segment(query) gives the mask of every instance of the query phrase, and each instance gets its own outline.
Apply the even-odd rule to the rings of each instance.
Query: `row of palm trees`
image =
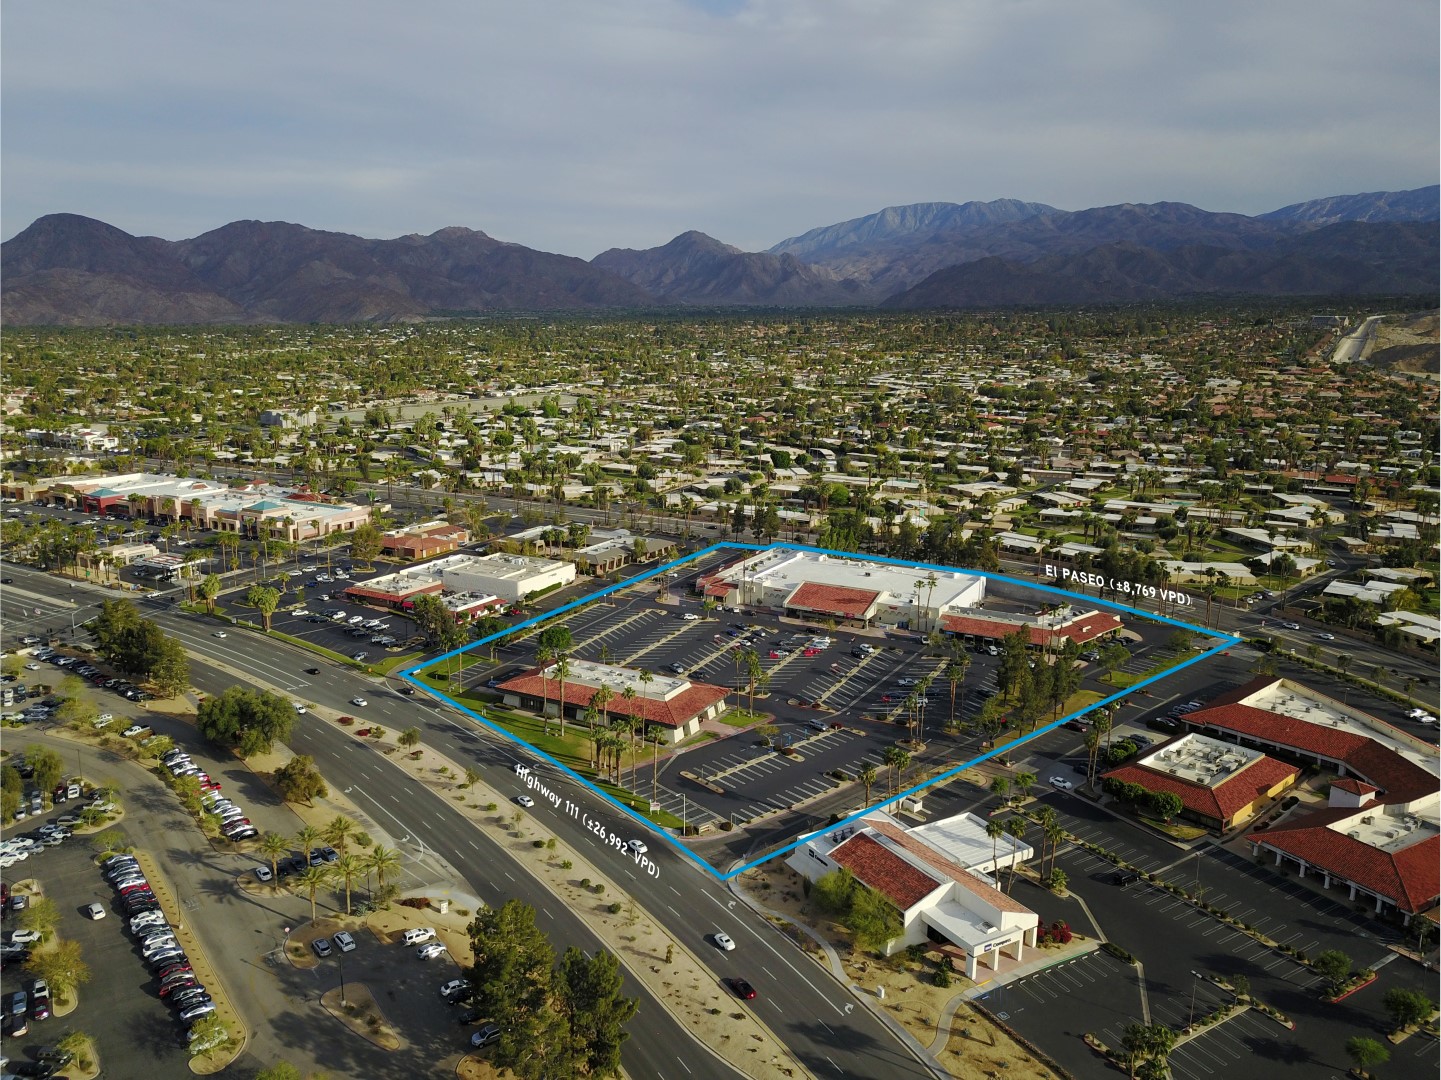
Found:
[[[401,854],[397,851],[378,844],[363,855],[347,851],[348,844],[361,838],[359,826],[349,818],[337,816],[322,830],[306,824],[291,837],[268,831],[259,841],[258,850],[269,861],[272,877],[277,876],[279,859],[289,856],[297,846],[306,858],[323,841],[337,848],[339,855],[334,862],[309,866],[298,875],[297,884],[308,891],[312,924],[316,919],[316,894],[321,889],[338,883],[344,886],[346,916],[352,914],[352,892],[355,882],[363,876],[369,891],[370,874],[375,874],[378,890],[384,890],[387,876],[396,874],[401,868]]]

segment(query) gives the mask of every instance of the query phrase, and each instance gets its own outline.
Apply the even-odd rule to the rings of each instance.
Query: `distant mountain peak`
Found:
[[[1405,191],[1387,191],[1328,197],[1295,203],[1259,216],[1264,220],[1321,226],[1346,221],[1373,222],[1429,222],[1441,219],[1441,186],[1432,185]]]

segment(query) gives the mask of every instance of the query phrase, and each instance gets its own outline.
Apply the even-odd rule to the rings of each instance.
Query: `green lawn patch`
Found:
[[[763,714],[752,713],[741,709],[732,709],[719,717],[720,722],[731,727],[744,728],[760,722],[764,719]]]
[[[1190,841],[1208,835],[1208,830],[1198,826],[1182,824],[1174,821],[1168,824],[1161,820],[1144,814],[1138,814],[1139,818],[1146,824],[1155,829],[1181,841]]]
[[[387,658],[371,666],[378,672],[384,675],[388,675],[393,671],[411,665],[424,654],[420,652],[413,652]]]

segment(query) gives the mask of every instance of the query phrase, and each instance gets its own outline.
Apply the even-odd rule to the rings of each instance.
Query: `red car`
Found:
[[[757,995],[755,989],[746,980],[739,978],[734,978],[727,981],[730,987],[737,997],[746,1000],[755,999]]]

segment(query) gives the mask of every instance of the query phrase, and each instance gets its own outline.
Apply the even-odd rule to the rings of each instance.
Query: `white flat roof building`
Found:
[[[870,624],[901,625],[929,629],[937,625],[940,616],[954,609],[980,606],[985,596],[985,578],[959,572],[895,565],[808,551],[781,548],[761,552],[710,575],[706,588],[713,596],[718,587],[732,602]]]
[[[576,571],[573,563],[528,556],[496,553],[484,556],[464,555],[452,556],[427,566],[432,571],[439,565],[445,590],[454,593],[489,593],[509,601],[516,602],[547,588],[569,584],[575,579]]]

